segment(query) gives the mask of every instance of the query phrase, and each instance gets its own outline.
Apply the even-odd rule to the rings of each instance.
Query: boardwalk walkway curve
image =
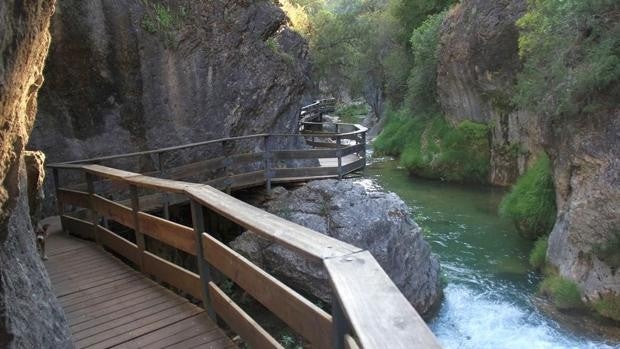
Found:
[[[141,152],[48,165],[53,169],[58,211],[64,230],[89,238],[133,264],[140,271],[201,301],[210,319],[224,322],[252,348],[280,348],[278,342],[218,287],[213,278],[215,272],[230,279],[316,348],[438,348],[437,341],[422,319],[381,268],[369,252],[288,221],[245,203],[227,194],[236,189],[265,185],[269,191],[273,183],[303,181],[321,178],[342,178],[365,167],[366,128],[359,125],[322,123],[323,114],[333,110],[333,101],[323,100],[301,109],[300,134],[263,134],[229,138]],[[268,240],[298,252],[307,258],[321,263],[328,273],[334,296],[330,315],[216,239],[207,218],[214,215],[223,218]],[[197,258],[197,274],[150,252],[146,242],[156,240]],[[192,222],[186,225],[171,220],[169,209],[171,204],[189,200],[191,204]],[[132,231],[130,237],[117,235],[111,227],[120,225]],[[162,208],[163,218],[147,212]],[[223,155],[204,159],[206,153]]]

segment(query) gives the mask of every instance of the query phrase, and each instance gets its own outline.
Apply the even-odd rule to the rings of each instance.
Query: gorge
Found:
[[[620,96],[620,4],[615,0],[355,0],[205,1],[177,0],[39,0],[28,2],[6,0],[0,7],[0,116],[2,120],[0,166],[0,348],[71,347],[69,323],[36,250],[34,231],[40,217],[58,214],[54,178],[48,171],[41,193],[43,157],[48,164],[246,135],[293,134],[300,131],[300,107],[322,98],[337,97],[335,117],[383,130],[372,144],[373,161],[367,169],[343,180],[312,181],[303,185],[287,185],[264,192],[255,185],[240,191],[220,188],[258,208],[372,254],[405,299],[424,317],[443,347],[495,348],[500,347],[604,348],[619,346],[620,292]],[[229,232],[225,242],[257,265],[326,311],[338,311],[324,260],[309,264],[297,253],[261,240],[248,228]],[[229,154],[263,156],[248,169],[269,171],[294,163],[288,159],[272,159],[269,151],[311,151],[315,139],[280,137],[275,143],[230,142],[192,154],[182,151],[162,161],[154,156],[118,162],[116,168],[152,176],[155,170],[201,159],[223,159],[224,172],[229,172]],[[190,227],[195,221],[186,199],[172,222]],[[118,189],[119,196],[101,196],[101,200],[131,201],[123,190],[102,182],[96,189]],[[289,349],[307,342],[286,333],[275,340]],[[293,164],[302,169],[324,166],[309,156]],[[91,196],[80,172],[74,190]],[[191,272],[202,275],[195,258],[184,258]],[[161,212],[148,211],[157,219],[169,216],[168,200]],[[76,219],[90,219],[87,212],[69,207]],[[342,137],[335,135],[331,149],[343,148]],[[137,231],[125,231],[138,247]],[[92,219],[93,226],[119,223]],[[162,254],[180,255],[178,250],[162,248]],[[248,296],[240,290],[240,305]]]

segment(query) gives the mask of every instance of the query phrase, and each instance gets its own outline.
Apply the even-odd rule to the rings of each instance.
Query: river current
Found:
[[[397,193],[411,208],[413,218],[424,230],[426,239],[432,246],[433,251],[440,256],[445,286],[443,300],[438,312],[428,324],[445,348],[525,348],[529,349],[564,348],[620,348],[620,343],[611,343],[595,336],[574,332],[556,322],[537,307],[536,289],[540,276],[528,266],[528,257],[533,242],[521,238],[516,232],[512,223],[498,216],[497,208],[506,190],[499,188],[451,184],[413,178],[393,160],[388,158],[377,158],[371,161],[366,171],[366,180],[378,184],[386,190]]]

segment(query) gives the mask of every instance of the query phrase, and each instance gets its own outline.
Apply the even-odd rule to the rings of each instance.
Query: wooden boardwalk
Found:
[[[74,344],[78,348],[232,348],[236,346],[216,324],[210,319],[204,309],[197,306],[151,280],[94,244],[58,233],[49,237],[47,241],[48,259],[45,263],[55,292],[68,318]]]

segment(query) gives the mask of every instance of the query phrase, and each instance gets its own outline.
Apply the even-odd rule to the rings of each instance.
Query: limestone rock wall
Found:
[[[38,0],[28,1],[7,0],[0,2],[0,201],[0,348],[62,348],[71,346],[68,328],[64,314],[53,294],[47,274],[36,250],[28,200],[27,179],[23,157],[24,150],[35,118],[37,106],[37,93],[43,82],[43,67],[50,41],[48,29],[54,6],[54,0]]]
[[[543,138],[538,117],[525,111],[515,110],[510,104],[511,92],[521,65],[518,53],[518,29],[515,23],[526,11],[527,0],[500,0],[496,1],[476,0],[468,0],[456,5],[449,13],[441,28],[438,70],[438,92],[441,106],[448,121],[454,125],[466,120],[489,124],[491,128],[491,166],[489,183],[505,186],[512,184],[519,175],[523,173],[534,155],[541,151]]]
[[[40,108],[30,144],[31,148],[46,152],[48,162],[53,162],[150,149],[225,137],[266,132],[292,132],[297,127],[299,108],[306,93],[311,87],[306,42],[286,26],[286,15],[271,1],[109,0],[58,0],[58,9],[52,21],[52,45],[45,72],[46,83],[40,94]],[[161,6],[172,18],[170,26],[163,26],[153,6]]]
[[[438,86],[440,102],[447,118],[453,125],[467,119],[492,125],[491,184],[510,185],[528,166],[535,154],[546,150],[552,161],[558,211],[557,220],[549,239],[548,261],[559,270],[560,274],[577,282],[586,299],[595,300],[602,296],[620,296],[620,276],[615,267],[597,256],[595,248],[609,243],[619,236],[620,216],[620,125],[618,108],[600,112],[595,115],[581,115],[553,119],[514,108],[509,102],[517,73],[521,70],[518,52],[518,30],[514,22],[526,11],[526,0],[464,0],[453,8],[442,26],[438,70]]]

